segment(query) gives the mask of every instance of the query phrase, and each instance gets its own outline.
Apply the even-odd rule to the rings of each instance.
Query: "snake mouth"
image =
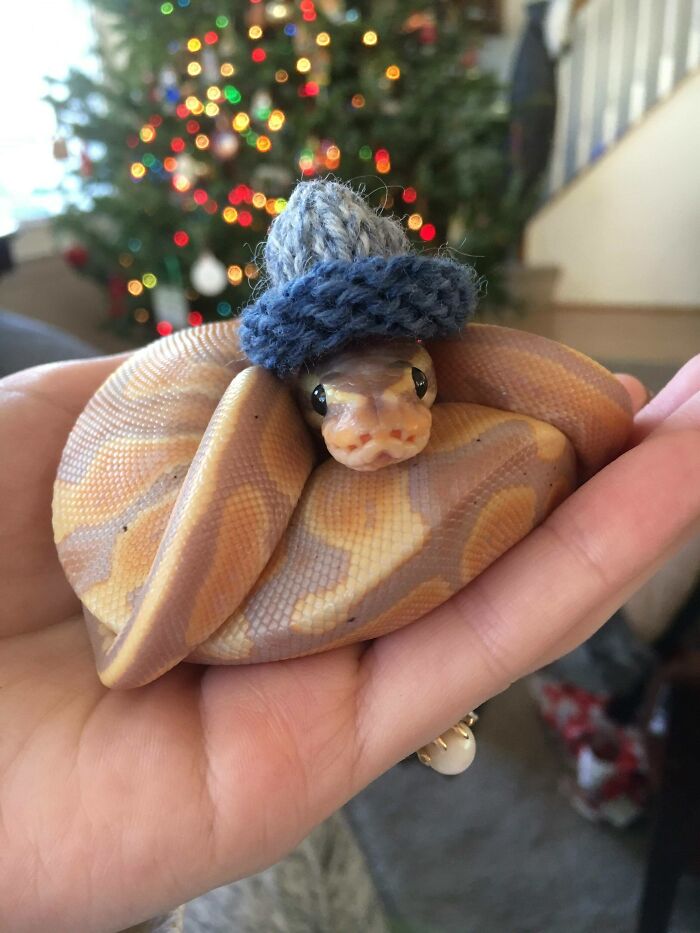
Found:
[[[423,450],[429,440],[429,432],[422,435],[410,435],[406,438],[400,438],[395,436],[381,437],[377,438],[373,437],[361,444],[354,444],[342,445],[334,443],[330,437],[325,437],[327,448],[334,459],[351,469],[368,472],[377,470],[413,458]]]

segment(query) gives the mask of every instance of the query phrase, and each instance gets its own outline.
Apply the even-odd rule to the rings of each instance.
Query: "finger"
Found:
[[[364,656],[365,686],[360,699],[360,718],[366,734],[363,759],[388,765],[434,737],[478,703],[506,687],[512,681],[584,640],[700,526],[700,394],[680,408],[644,443],[623,455],[565,501],[544,523],[449,602],[419,622],[374,642]]]
[[[632,408],[635,415],[648,403],[650,396],[649,390],[643,384],[640,380],[630,374],[622,373],[616,373],[615,375],[618,380],[625,387],[629,394],[632,402]]]
[[[0,381],[0,446],[3,451],[3,468],[0,477],[0,636],[32,630],[66,617],[77,610],[77,601],[66,580],[57,558],[51,525],[51,504],[53,484],[61,453],[71,427],[89,398],[121,360],[122,356],[43,366],[24,371]]]
[[[700,355],[697,355],[686,363],[673,377],[663,389],[646,404],[636,417],[631,442],[633,444],[639,443],[661,424],[668,417],[694,395],[700,391]]]

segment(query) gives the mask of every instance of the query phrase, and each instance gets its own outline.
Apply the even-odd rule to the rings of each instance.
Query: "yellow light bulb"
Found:
[[[187,67],[188,74],[191,76],[196,76],[200,74],[202,70],[202,66],[197,62],[190,62]]]
[[[305,57],[302,57],[297,60],[296,65],[297,71],[303,74],[308,73],[311,69],[311,63],[309,59]]]
[[[338,161],[341,155],[339,147],[336,145],[331,145],[326,152],[326,156],[328,160],[334,161]]]
[[[227,276],[232,285],[237,285],[241,283],[243,276],[243,271],[239,265],[230,265],[227,270]]]
[[[318,34],[316,38],[316,42],[319,46],[323,47],[327,46],[331,43],[331,39],[330,34],[324,31]]]
[[[261,38],[263,34],[263,31],[261,27],[257,25],[252,25],[248,31],[248,35],[251,40],[257,40]]]
[[[208,136],[204,134],[198,134],[195,139],[195,144],[198,149],[203,150],[208,148],[210,141]]]
[[[390,80],[397,80],[401,75],[400,68],[396,65],[391,65],[385,70],[386,77]]]
[[[139,179],[144,177],[146,173],[146,168],[143,164],[139,162],[134,162],[131,166],[130,170],[131,174],[135,179]]]
[[[232,123],[232,128],[238,132],[244,132],[250,126],[250,118],[248,114],[244,112],[239,112],[234,117]]]
[[[284,113],[279,110],[273,110],[268,120],[268,126],[271,131],[275,132],[281,129],[286,119]]]
[[[416,213],[410,215],[408,219],[407,224],[410,229],[415,231],[420,229],[423,224],[423,219],[421,215]]]
[[[225,77],[229,77],[235,74],[235,69],[233,65],[229,63],[223,63],[220,68],[221,75]]]
[[[191,38],[187,43],[187,49],[191,52],[198,52],[201,48],[201,41],[196,38]]]
[[[229,224],[233,224],[237,220],[238,214],[237,210],[233,207],[227,206],[223,211],[223,218],[225,222]]]
[[[143,284],[138,280],[134,279],[129,281],[127,285],[127,289],[131,295],[135,296],[139,296],[143,291]]]
[[[261,192],[257,192],[253,195],[252,202],[253,206],[261,210],[265,205],[267,200],[265,194]]]
[[[367,46],[375,46],[378,41],[378,36],[375,30],[368,30],[363,34],[362,39],[363,44]]]
[[[220,111],[219,105],[213,102],[208,102],[204,109],[205,114],[210,117],[214,117],[218,115]]]
[[[212,101],[215,101],[222,97],[221,89],[217,86],[211,85],[207,90],[207,98]]]
[[[146,273],[142,278],[143,284],[148,288],[153,288],[157,283],[157,278],[154,274],[150,273]]]
[[[267,136],[262,135],[257,138],[256,145],[257,149],[262,152],[266,152],[270,150],[272,144],[270,140]]]

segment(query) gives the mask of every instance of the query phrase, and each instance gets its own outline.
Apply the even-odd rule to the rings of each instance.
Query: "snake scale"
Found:
[[[610,373],[578,352],[544,338],[498,326],[470,324],[457,339],[426,341],[438,381],[429,439],[420,454],[372,473],[350,469],[326,455],[306,424],[289,383],[250,363],[238,345],[238,322],[219,322],[175,334],[131,355],[100,388],[77,421],[64,452],[55,485],[53,509],[55,538],[62,566],[83,604],[102,682],[111,687],[134,687],[150,682],[184,659],[211,664],[243,664],[302,656],[385,634],[417,619],[458,591],[537,525],[577,486],[621,451],[632,423],[628,394]]]

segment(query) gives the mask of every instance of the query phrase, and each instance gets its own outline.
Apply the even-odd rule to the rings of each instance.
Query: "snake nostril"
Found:
[[[361,435],[360,434],[359,439],[360,441],[363,445],[367,443],[371,438],[371,434],[369,433],[365,433]]]
[[[393,429],[390,433],[391,438],[401,439],[402,435],[402,430],[400,429]]]

